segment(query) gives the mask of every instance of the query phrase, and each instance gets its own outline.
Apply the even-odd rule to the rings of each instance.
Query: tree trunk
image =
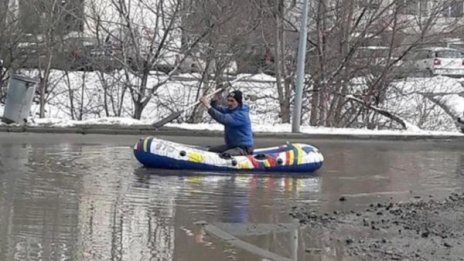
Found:
[[[150,100],[152,98],[149,96],[145,96],[145,93],[147,89],[148,80],[149,70],[146,64],[144,66],[143,73],[141,81],[139,91],[140,89],[140,93],[137,95],[137,99],[138,100],[134,101],[134,117],[132,118],[140,120],[142,116],[143,111]]]
[[[104,104],[103,104],[106,117],[108,117],[110,116],[108,102],[109,93],[108,90],[109,87],[106,80],[104,73],[100,72],[99,71],[101,78],[100,76],[100,81],[102,85],[103,91],[103,100]]]
[[[143,109],[144,111],[144,107],[143,103],[139,102],[134,102],[134,109],[133,118],[136,119],[140,120],[142,115]]]
[[[347,88],[348,76],[348,72],[346,67],[344,67],[336,81],[334,93],[342,95],[334,97],[331,105],[330,126],[343,126],[342,119],[343,109],[346,101],[345,97],[348,92]],[[340,54],[340,63],[349,55],[350,45],[350,36],[352,28],[351,24],[353,13],[353,1],[344,1],[341,22],[341,28],[339,33],[340,37],[339,50]]]
[[[68,96],[70,105],[70,109],[71,119],[74,120],[75,120],[75,114],[74,97],[74,93],[71,84],[69,76],[69,72],[67,70],[66,72],[66,76],[68,91]]]
[[[276,6],[275,20],[276,24],[275,29],[275,52],[274,67],[276,82],[276,86],[277,90],[280,109],[280,113],[282,121],[282,122],[286,123],[285,122],[283,118],[283,109],[284,97],[281,78],[281,66],[280,68],[281,60],[281,54],[280,50],[281,41],[280,37],[281,25],[280,8],[278,7],[280,4],[281,0],[276,0],[277,2]]]
[[[287,91],[283,89],[286,84],[282,82],[282,75],[285,75],[285,55],[284,51],[285,47],[285,42],[283,26],[282,22],[282,18],[284,11],[284,5],[283,0],[277,0],[275,18],[276,23],[275,32],[275,54],[274,63],[276,79],[276,86],[278,94],[278,98],[280,107],[280,115],[282,123],[290,123],[290,109]]]
[[[289,74],[289,72],[286,66],[285,40],[282,40],[281,49],[282,58],[281,62],[282,74],[284,81],[284,101],[282,106],[283,108],[283,117],[286,121],[284,122],[290,122],[291,118],[291,99],[292,95],[293,79]],[[286,39],[286,34],[282,27],[281,34],[281,39]]]
[[[317,7],[316,29],[318,33],[317,36],[318,65],[317,71],[315,67],[314,73],[318,71],[318,73],[312,77],[315,79],[313,87],[313,91],[311,94],[311,103],[310,126],[318,126],[323,120],[325,116],[323,112],[324,108],[322,93],[322,87],[325,82],[324,76],[325,70],[324,63],[325,65],[324,54],[324,46],[323,35],[325,31],[323,20],[324,15],[323,1],[319,1]]]
[[[198,123],[202,121],[204,111],[204,107],[200,104],[196,106],[195,106],[191,115],[189,119],[188,118],[188,122],[193,123]],[[208,65],[207,65],[202,78],[202,83],[199,88],[200,88],[198,94],[196,95],[196,99],[199,99],[201,95],[206,95],[206,93],[210,87],[209,84],[209,76],[207,72]]]
[[[45,116],[46,95],[48,93],[47,88],[48,90],[49,79],[51,67],[52,59],[52,55],[49,49],[48,54],[48,59],[47,66],[45,70],[44,75],[41,79],[39,98],[39,118],[44,118]]]
[[[80,105],[78,119],[79,120],[81,121],[83,119],[84,111],[84,106],[85,88],[85,80],[86,74],[85,71],[82,75],[81,95]]]
[[[122,115],[122,111],[124,103],[124,97],[127,90],[127,86],[125,84],[122,88],[121,95],[120,94],[119,104],[117,104],[116,116],[119,117]]]
[[[44,118],[45,116],[45,90],[48,83],[48,77],[45,76],[40,78],[40,84],[39,89],[40,87],[39,96],[39,118]]]
[[[7,15],[9,11],[8,4],[9,6],[9,0],[2,0],[4,1],[0,1],[0,33],[1,31],[0,36],[4,36],[2,35],[5,30],[5,26],[7,23]]]

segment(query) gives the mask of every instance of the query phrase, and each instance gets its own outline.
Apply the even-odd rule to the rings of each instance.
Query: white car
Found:
[[[451,48],[439,47],[431,47],[425,48],[418,49],[413,52],[411,57],[406,63],[409,69],[414,72],[429,76],[440,75],[452,76],[459,77],[464,76],[464,58],[460,51],[456,49]]]

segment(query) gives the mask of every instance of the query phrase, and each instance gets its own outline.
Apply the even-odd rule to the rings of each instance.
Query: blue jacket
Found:
[[[225,141],[226,145],[230,148],[235,147],[242,147],[253,148],[253,136],[251,127],[251,123],[249,115],[249,107],[246,105],[239,105],[235,110],[230,110],[226,107],[222,106],[219,106],[212,102],[212,107],[208,111],[212,118],[218,122],[224,125],[225,129]]]

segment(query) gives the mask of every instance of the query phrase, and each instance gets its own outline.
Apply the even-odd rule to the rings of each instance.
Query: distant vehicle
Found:
[[[3,72],[4,64],[4,63],[2,59],[0,57],[0,89],[2,85]]]
[[[47,61],[46,53],[46,49],[47,49],[42,36],[29,34],[25,34],[18,37],[18,41],[14,50],[14,59],[15,67],[24,68],[38,68],[40,64],[45,64]]]
[[[4,84],[3,80],[4,76],[4,63],[2,59],[0,57],[0,103],[2,103],[4,104],[6,96],[6,91],[2,88],[4,87],[3,84]]]
[[[69,67],[73,70],[82,70],[86,71],[119,69],[123,67],[115,60],[105,43],[99,43],[98,39],[91,37],[86,37],[79,36],[75,37],[67,37],[64,42],[64,46],[63,50],[65,54],[65,60],[66,64],[62,65],[64,68]]]
[[[212,59],[208,66],[208,73],[215,73],[215,70],[217,70],[217,62],[221,63],[219,66],[223,68],[225,74],[237,74],[237,64],[232,58],[232,54],[218,54],[218,59]],[[184,58],[180,66],[179,71],[182,73],[200,73],[206,70],[206,61],[199,57],[201,56],[197,54],[195,55],[190,55]],[[176,64],[181,60],[183,56],[179,54],[176,58]]]
[[[458,127],[460,127],[462,133],[464,133],[464,111],[463,114],[460,118],[459,116],[457,120]]]
[[[364,46],[358,47],[353,57],[351,66],[356,76],[365,76],[371,74],[377,75],[381,73],[396,59],[391,52],[389,47],[383,46]]]
[[[464,76],[464,57],[461,51],[452,48],[440,47],[429,47],[415,50],[406,60],[404,64],[404,69],[412,73],[417,73],[423,76],[430,76],[441,75],[459,77]]]

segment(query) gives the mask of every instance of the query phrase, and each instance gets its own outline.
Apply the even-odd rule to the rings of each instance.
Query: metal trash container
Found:
[[[32,102],[36,87],[39,81],[35,79],[23,75],[17,74],[13,74],[10,78],[9,83],[4,111],[4,114],[2,120],[6,123],[25,123],[29,114]]]

